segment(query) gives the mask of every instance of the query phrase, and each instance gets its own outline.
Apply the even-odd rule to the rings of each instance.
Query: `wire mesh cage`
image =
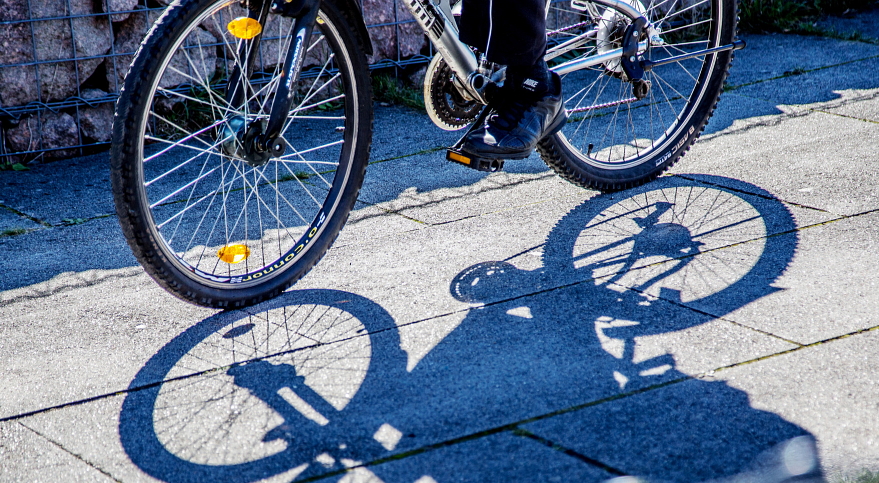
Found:
[[[0,12],[0,167],[29,162],[78,156],[106,148],[109,144],[113,117],[113,106],[135,51],[151,25],[167,6],[168,0],[4,0]],[[372,69],[401,68],[427,63],[432,53],[429,43],[401,0],[362,0],[363,12],[375,52],[369,60]]]

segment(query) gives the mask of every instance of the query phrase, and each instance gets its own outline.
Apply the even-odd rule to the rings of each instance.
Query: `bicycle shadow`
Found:
[[[701,481],[735,476],[767,449],[808,432],[776,415],[750,406],[747,394],[723,382],[691,378],[672,353],[638,354],[649,336],[674,334],[706,324],[775,290],[771,285],[790,263],[797,243],[796,234],[767,237],[795,226],[785,206],[769,197],[744,200],[738,192],[684,179],[672,179],[617,195],[598,197],[571,210],[548,235],[541,269],[521,270],[509,261],[482,263],[462,271],[451,283],[451,293],[460,300],[476,304],[459,323],[448,317],[400,327],[378,303],[354,294],[330,290],[297,290],[247,311],[227,312],[206,319],[176,337],[148,361],[132,382],[120,415],[120,437],[127,455],[141,470],[163,481],[253,481],[274,477],[288,481],[331,477],[345,481],[422,482],[524,480],[551,476],[547,467],[521,471],[549,441],[568,450],[539,457],[575,461],[576,480],[599,481],[624,472],[660,481]],[[426,355],[414,361],[401,344],[402,336],[441,339]],[[732,232],[755,237],[751,252],[727,246]],[[698,273],[723,281],[691,283]],[[709,307],[712,315],[685,309],[680,305]],[[706,206],[724,210],[724,216],[709,218]]]

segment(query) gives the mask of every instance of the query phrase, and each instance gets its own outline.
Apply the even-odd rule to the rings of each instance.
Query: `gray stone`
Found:
[[[159,83],[159,87],[170,88],[186,83],[197,83],[209,78],[213,75],[216,69],[217,58],[216,49],[212,47],[200,48],[200,45],[216,44],[217,40],[212,34],[200,28],[196,28],[184,41],[182,49],[173,56],[172,60]],[[133,58],[133,54],[144,38],[152,23],[159,16],[160,12],[133,13],[126,21],[116,24],[117,32],[115,43],[115,50],[117,54],[122,54],[116,60],[116,73],[108,68],[108,81],[111,87],[115,85],[122,86],[127,69],[119,66],[128,66]]]
[[[67,113],[54,113],[50,112],[38,117],[27,117],[16,127],[6,132],[7,147],[13,152],[17,152],[79,145],[78,130],[76,124],[76,120]],[[75,150],[57,150],[45,153],[45,158],[54,159],[75,155]],[[29,155],[30,159],[36,155]]]
[[[109,13],[122,11],[123,12],[133,10],[138,4],[138,0],[102,0],[103,11]],[[112,22],[122,22],[130,16],[130,12],[126,13],[115,14],[110,16]]]
[[[373,63],[385,59],[390,59],[394,60],[405,59],[420,53],[421,49],[427,45],[428,41],[421,27],[416,23],[402,0],[364,0],[363,5],[364,17],[375,53],[370,57],[369,62]],[[395,22],[408,22],[395,25],[383,25]]]
[[[0,99],[5,106],[17,106],[40,100],[44,102],[64,99],[77,93],[80,84],[92,74],[103,59],[71,60],[77,58],[96,56],[106,53],[110,46],[110,30],[107,18],[102,16],[88,16],[69,19],[39,21],[28,24],[18,24],[9,29],[0,29],[0,44],[4,47],[0,53],[0,64],[10,64],[40,61],[59,61],[38,66],[39,78],[35,66],[0,68],[0,83],[3,87]],[[31,18],[62,17],[69,14],[78,15],[92,14],[92,2],[88,0],[70,0],[71,10],[68,14],[65,2],[36,2],[31,5]],[[9,13],[0,20],[20,20],[21,13],[26,11],[27,0],[14,0]],[[33,37],[30,31],[32,25]]]
[[[112,134],[113,114],[114,114],[113,103],[102,103],[95,107],[80,107],[78,111],[79,119],[79,124],[82,134],[86,137],[98,142],[106,142],[110,140]],[[83,91],[81,97],[88,100],[103,98],[109,95],[103,91],[95,89],[88,89]]]

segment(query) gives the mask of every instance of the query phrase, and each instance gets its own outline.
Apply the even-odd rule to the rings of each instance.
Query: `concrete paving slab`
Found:
[[[879,46],[860,42],[846,41],[824,37],[818,37],[774,34],[772,35],[743,35],[742,37],[748,44],[747,48],[736,52],[732,68],[727,83],[733,87],[778,77],[798,69],[809,70],[879,56]],[[798,55],[789,55],[794,51]]]
[[[784,116],[778,116],[738,123],[724,133],[698,141],[682,163],[672,169],[671,173],[702,172],[734,179],[744,179],[772,193],[783,200],[841,215],[851,215],[865,212],[879,207],[879,172],[876,168],[879,162],[873,145],[863,140],[875,138],[879,131],[876,124],[819,112],[807,111]]]
[[[109,187],[109,170],[106,153],[42,164],[32,164],[29,171],[0,171],[0,184],[7,187],[2,194],[3,204],[54,225],[95,217],[115,212]]]
[[[871,122],[879,123],[879,89],[866,89],[868,90],[845,91],[841,92],[842,98],[839,102],[829,103],[827,105],[815,106],[814,109],[834,114]]]
[[[818,22],[817,26],[842,35],[859,35],[864,38],[876,40],[879,39],[879,8],[875,8],[870,10],[858,12],[849,17],[830,16]]]
[[[600,482],[617,476],[602,469],[532,439],[507,433],[503,433],[458,444],[400,460],[368,468],[371,475],[363,475],[374,479],[359,480],[353,477],[351,483],[358,481],[367,481],[371,483],[408,481],[426,483],[450,481],[475,483],[491,481],[520,482]]]
[[[315,291],[292,292],[264,306],[251,308],[249,316],[231,312],[212,317],[181,333],[148,359],[130,384],[133,389],[161,379],[164,384],[27,417],[26,423],[119,479],[137,481],[141,471],[167,481],[222,481],[237,473],[256,479],[284,472],[329,454],[334,461],[366,461],[410,451],[576,405],[682,377],[681,370],[698,372],[788,349],[788,343],[657,300],[649,305],[619,304],[618,298],[638,296],[582,285],[472,310],[465,317],[449,316],[390,329],[394,321],[375,302],[350,294]],[[429,453],[409,463],[390,464],[390,475],[436,461]],[[462,466],[444,463],[441,472],[457,471]],[[286,330],[264,329],[267,321]],[[510,456],[497,448],[493,453],[505,459]],[[241,364],[277,352],[264,360]],[[206,371],[194,377],[183,377],[195,371]],[[333,465],[309,471],[327,472]]]
[[[737,390],[748,393],[751,406],[756,410],[771,412],[811,433],[817,438],[822,462],[833,480],[843,475],[859,474],[864,469],[876,470],[879,466],[879,411],[876,406],[879,399],[879,386],[876,381],[879,340],[879,333],[871,331],[732,369],[717,372],[715,377]]]
[[[70,453],[59,448],[19,422],[2,422],[0,426],[0,481],[31,482],[56,481],[109,482],[114,481],[97,468],[91,466]]]
[[[360,245],[368,240],[372,241],[378,238],[384,238],[405,232],[424,228],[426,224],[417,220],[388,211],[378,206],[357,202],[354,209],[350,214],[348,220],[331,248],[338,248],[353,245]]]
[[[462,135],[463,131],[446,132],[435,126],[424,111],[407,107],[387,106],[381,106],[377,104],[375,108],[374,135],[370,160],[377,161],[408,155],[425,150],[448,146],[454,143]],[[437,155],[438,159],[444,160],[446,155],[442,152]]]
[[[12,211],[6,209],[2,206],[0,206],[0,233],[4,236],[11,236],[23,234],[25,232],[43,228],[44,226],[26,217]],[[0,205],[3,203],[0,200]]]
[[[871,254],[875,253],[879,236],[879,213],[840,221],[799,231],[796,254],[783,274],[773,284],[774,290],[769,294],[730,313],[726,318],[804,344],[808,344],[879,325],[879,298],[875,296],[879,281],[879,265]],[[709,304],[697,303],[693,307],[708,311],[713,310]]]
[[[521,173],[503,172],[488,175],[447,163],[439,168],[438,172],[423,173],[414,180],[398,172],[381,175],[383,180],[376,182],[382,187],[377,190],[386,190],[390,184],[384,180],[397,179],[403,188],[396,197],[377,195],[373,186],[366,188],[362,199],[377,200],[387,200],[378,204],[382,209],[397,213],[430,224],[441,224],[489,213],[517,208],[532,203],[541,202],[560,197],[575,197],[584,198],[598,195],[595,191],[583,189],[563,180],[550,171],[538,160],[528,160],[532,164],[539,163],[538,171],[533,173]],[[407,163],[435,163],[434,154],[406,159]],[[468,177],[466,182],[443,183],[443,178]],[[391,169],[401,166],[397,164],[386,168]]]
[[[607,275],[627,268],[624,262],[602,266],[590,266],[598,256],[620,256],[629,245],[619,245],[626,234],[635,235],[641,231],[635,219],[655,212],[657,202],[676,206],[655,216],[686,218],[690,237],[697,235],[697,241],[703,249],[717,248],[792,230],[799,224],[819,223],[833,218],[819,212],[781,205],[763,197],[768,195],[752,185],[728,181],[737,188],[749,188],[756,196],[712,187],[710,176],[694,181],[671,177],[637,190],[582,201],[576,198],[559,198],[550,203],[538,204],[405,233],[375,242],[334,249],[297,288],[324,288],[330,279],[334,288],[359,294],[381,303],[401,323],[460,310],[469,305],[456,301],[449,288],[460,279],[474,276],[474,270],[487,270],[492,261],[506,260],[531,274],[526,277],[513,276],[504,290],[485,289],[489,302]],[[611,208],[631,212],[623,224],[616,223],[617,232],[605,233],[600,226],[592,233],[586,224],[597,223],[604,210]],[[661,237],[649,240],[641,238],[655,252],[648,256],[636,256],[629,268],[668,259]],[[740,269],[737,278],[747,273],[751,265],[735,262]],[[600,250],[591,258],[573,258],[595,249]],[[468,200],[449,200],[453,213],[455,204]],[[713,207],[720,208],[709,216],[708,211]],[[670,255],[678,257],[687,255],[682,252]],[[601,248],[616,243],[612,248]]]
[[[731,476],[746,470],[760,454],[791,438],[808,434],[807,430],[784,418],[750,403],[748,393],[725,383],[691,379],[680,383],[588,407],[584,409],[522,426],[528,431],[631,475],[637,475],[651,481],[703,481]]]
[[[339,456],[347,452],[336,447],[297,467],[291,460],[267,459],[253,459],[249,465],[194,465],[188,459],[195,453],[179,454],[180,459],[162,468],[147,462],[137,447],[123,447],[118,434],[119,411],[122,398],[117,396],[85,406],[70,408],[28,418],[26,423],[47,432],[59,435],[65,448],[71,451],[82,451],[82,457],[91,464],[98,465],[117,480],[128,482],[155,481],[206,481],[202,477],[215,481],[238,481],[283,482],[308,475],[307,471],[320,472],[337,471],[361,462]],[[362,467],[345,474],[329,478],[328,481],[381,483],[386,482],[493,481],[497,478],[507,481],[604,481],[613,475],[533,440],[505,432],[439,448],[376,466]],[[217,455],[241,459],[251,455],[229,452],[225,447],[213,447]],[[374,439],[356,442],[360,445],[378,445]],[[55,475],[67,475],[66,468],[59,468]],[[81,437],[72,439],[68,435],[75,430]],[[175,451],[181,449],[169,444],[168,450]],[[168,457],[158,456],[159,461],[168,462]],[[149,440],[152,435],[143,435],[143,440]],[[383,438],[388,446],[391,440]]]
[[[56,227],[13,237],[0,238],[0,245],[5,253],[12,255],[0,258],[0,273],[15,275],[0,277],[0,305],[4,304],[22,297],[33,297],[62,286],[62,279],[70,279],[70,275],[82,273],[85,280],[95,281],[85,273],[90,271],[113,270],[137,267],[137,262],[124,240],[117,220],[113,216],[74,226]],[[26,286],[31,289],[23,291],[15,291]],[[48,286],[42,284],[52,281]]]
[[[811,70],[804,68],[793,75],[783,78],[744,86],[733,91],[739,95],[767,101],[782,105],[793,106],[833,101],[839,98],[837,91],[857,89],[874,89],[879,87],[879,81],[872,74],[879,66],[879,46],[873,46],[876,50],[873,57],[836,66]]]
[[[738,95],[734,90],[722,94],[719,102],[700,139],[697,143],[709,139],[714,135],[724,135],[729,132],[738,129],[742,129],[744,125],[750,125],[763,120],[775,119],[784,112],[783,108],[772,102]],[[689,153],[683,159],[684,164],[692,154]]]
[[[0,310],[4,322],[0,327],[0,356],[4,369],[0,374],[0,382],[6,389],[0,396],[0,419],[118,391],[127,387],[139,368],[142,360],[162,347],[167,341],[190,325],[215,312],[174,300],[139,270],[138,274],[127,274],[120,270],[112,271],[95,270],[78,276],[72,284],[62,283],[63,290],[47,291],[37,296],[3,306]]]

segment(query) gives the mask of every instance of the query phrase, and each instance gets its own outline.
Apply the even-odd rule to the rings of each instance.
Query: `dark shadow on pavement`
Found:
[[[590,200],[567,214],[547,237],[541,270],[521,270],[509,261],[480,263],[461,272],[451,283],[452,295],[474,305],[463,319],[453,314],[400,327],[378,303],[355,294],[330,290],[295,290],[247,311],[225,312],[202,321],[175,338],[149,360],[130,385],[120,416],[120,438],[131,461],[151,476],[169,482],[208,481],[250,482],[262,479],[396,482],[501,481],[599,481],[621,474],[636,474],[654,481],[700,481],[729,477],[749,469],[762,452],[808,432],[774,414],[753,408],[746,394],[722,381],[694,378],[680,371],[672,353],[644,357],[638,352],[646,336],[674,333],[706,324],[774,291],[772,284],[791,262],[797,243],[793,219],[784,205],[753,185],[746,191],[762,197],[674,177],[646,187]],[[403,350],[415,342],[429,348],[423,356]]]

